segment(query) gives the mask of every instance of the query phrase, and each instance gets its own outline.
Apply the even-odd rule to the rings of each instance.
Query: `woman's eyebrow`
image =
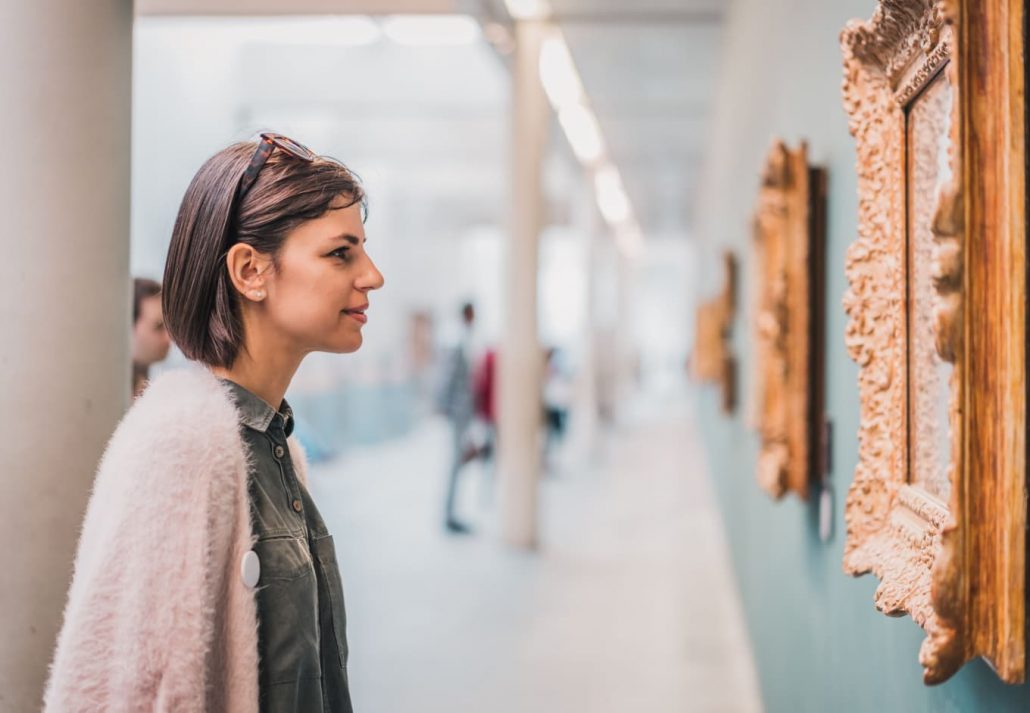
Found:
[[[359,245],[363,241],[353,234],[346,233],[340,235],[334,236],[330,239],[337,240],[342,240],[350,243],[355,246]]]

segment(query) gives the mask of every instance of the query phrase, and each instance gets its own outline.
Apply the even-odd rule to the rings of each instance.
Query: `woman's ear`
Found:
[[[271,259],[259,252],[251,246],[243,243],[236,243],[228,252],[226,256],[226,264],[229,276],[236,290],[246,298],[258,302],[264,300],[267,294],[265,282],[265,274],[271,266]]]

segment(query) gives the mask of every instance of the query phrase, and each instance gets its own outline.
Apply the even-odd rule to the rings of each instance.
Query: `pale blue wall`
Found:
[[[844,254],[856,231],[855,152],[839,97],[842,76],[838,35],[848,18],[869,18],[875,5],[871,0],[735,0],[729,13],[711,153],[698,210],[697,233],[710,263],[722,246],[730,246],[743,258],[740,306],[732,343],[740,359],[744,404],[731,419],[720,416],[715,390],[704,388],[698,401],[713,476],[731,547],[767,710],[771,713],[883,712],[894,713],[1006,712],[1030,710],[1030,688],[1003,685],[982,661],[971,662],[948,683],[929,689],[922,684],[917,656],[923,632],[909,619],[890,619],[873,610],[874,577],[854,579],[842,574],[843,502],[857,459],[858,406],[855,365],[844,351],[845,317],[840,301],[845,289]],[[812,158],[829,171],[827,278],[827,411],[837,427],[832,477],[836,489],[835,532],[828,544],[818,541],[814,509],[791,498],[776,505],[755,484],[756,436],[747,423],[747,396],[753,364],[751,335],[753,290],[749,280],[750,215],[756,193],[758,173],[773,134],[791,141],[807,138]]]

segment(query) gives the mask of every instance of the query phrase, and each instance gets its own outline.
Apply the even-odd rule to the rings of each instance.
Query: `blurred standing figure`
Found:
[[[546,351],[545,376],[543,394],[546,434],[544,453],[545,471],[553,472],[553,460],[555,447],[563,440],[566,431],[569,411],[572,399],[572,385],[570,376],[565,365],[562,352],[555,346]]]
[[[474,414],[474,399],[471,366],[473,362],[472,343],[475,309],[473,303],[467,302],[461,308],[462,331],[458,342],[446,357],[438,397],[438,410],[450,420],[452,431],[453,454],[445,505],[445,526],[449,531],[462,534],[470,532],[469,527],[456,518],[454,510],[457,493],[457,481],[462,466],[474,457],[474,450],[468,440],[469,432]]]
[[[154,280],[143,278],[134,278],[134,287],[132,341],[132,388],[133,398],[138,397],[144,389],[149,378],[149,369],[152,364],[162,361],[167,357],[171,342],[164,323],[161,301],[161,284]]]
[[[492,459],[496,436],[496,427],[497,401],[495,381],[497,354],[497,349],[491,347],[486,349],[479,361],[474,373],[474,399],[475,415],[483,426],[485,431],[482,444],[477,455],[484,459]]]

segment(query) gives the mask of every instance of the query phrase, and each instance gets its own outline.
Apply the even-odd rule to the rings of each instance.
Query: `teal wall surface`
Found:
[[[1003,685],[981,659],[967,664],[953,679],[937,687],[925,687],[917,656],[923,633],[910,618],[891,619],[874,610],[875,577],[850,578],[842,572],[844,500],[857,460],[858,399],[857,368],[844,350],[844,253],[856,234],[857,208],[854,141],[848,132],[840,94],[842,75],[839,33],[850,18],[869,19],[876,4],[870,0],[734,0],[728,9],[711,138],[696,213],[695,230],[703,262],[696,294],[707,298],[719,285],[717,254],[729,247],[741,258],[739,306],[732,342],[739,361],[741,403],[732,418],[720,414],[718,392],[709,386],[698,390],[698,415],[744,607],[766,710],[770,713],[945,713],[1030,711],[1030,687]],[[753,408],[753,259],[749,224],[757,192],[759,174],[773,135],[794,143],[807,139],[811,160],[828,170],[826,315],[826,411],[835,428],[831,479],[834,489],[834,533],[827,544],[818,538],[816,506],[790,497],[777,504],[761,491],[755,480],[757,438],[747,415]]]

